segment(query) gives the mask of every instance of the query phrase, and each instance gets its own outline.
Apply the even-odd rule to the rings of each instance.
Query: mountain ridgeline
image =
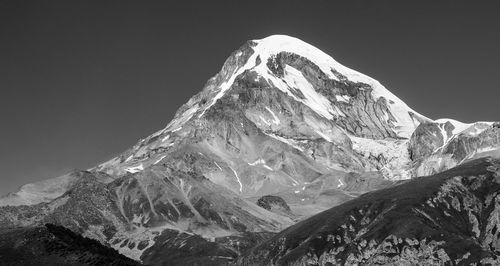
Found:
[[[495,263],[500,252],[498,239],[499,201],[498,158],[500,154],[500,124],[492,122],[463,123],[450,119],[430,119],[413,110],[377,81],[342,65],[315,47],[290,36],[275,35],[247,42],[230,55],[217,75],[208,80],[203,89],[180,108],[167,126],[141,140],[115,158],[84,171],[74,171],[63,176],[23,186],[17,191],[0,198],[0,226],[5,234],[19,230],[41,230],[45,224],[64,227],[76,234],[93,239],[138,263],[153,265],[381,265],[406,263],[433,265],[450,264]],[[62,257],[64,261],[77,253],[65,252],[49,255]]]

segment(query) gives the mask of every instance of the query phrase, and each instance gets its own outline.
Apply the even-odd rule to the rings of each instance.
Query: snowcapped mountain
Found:
[[[377,81],[342,65],[318,49],[296,38],[280,35],[274,35],[263,39],[248,41],[229,56],[219,73],[210,79],[201,91],[180,108],[173,119],[166,127],[143,139],[120,155],[87,171],[77,171],[62,177],[24,186],[19,191],[0,198],[0,226],[26,226],[49,222],[61,225],[107,244],[134,259],[156,264],[165,259],[179,264],[211,261],[215,265],[233,260],[243,251],[265,236],[281,230],[297,221],[357,197],[363,193],[391,186],[398,180],[437,173],[478,157],[498,154],[500,149],[500,129],[497,123],[482,122],[467,124],[448,119],[432,120],[414,111]],[[269,198],[269,194],[282,205],[279,212],[260,207],[255,204]],[[195,259],[185,257],[193,249],[199,250]]]

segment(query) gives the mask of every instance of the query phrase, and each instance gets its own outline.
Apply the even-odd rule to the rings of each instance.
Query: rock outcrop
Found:
[[[263,208],[272,212],[279,213],[284,213],[286,214],[291,212],[290,208],[284,199],[278,196],[268,195],[258,198],[257,205]]]
[[[472,124],[463,124],[459,122],[451,120],[438,120],[438,122],[426,123],[419,125],[410,139],[409,146],[413,167],[413,176],[421,176],[435,174],[460,164],[468,160],[488,156],[493,156],[498,157],[500,154],[500,130],[496,123],[486,122],[479,122]]]

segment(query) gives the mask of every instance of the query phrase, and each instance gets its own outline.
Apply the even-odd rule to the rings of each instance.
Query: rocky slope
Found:
[[[23,186],[20,190],[0,198],[0,223],[3,227],[38,226],[48,222],[64,226],[101,242],[136,260],[158,264],[163,260],[175,261],[178,265],[211,261],[215,264],[232,261],[254,243],[300,220],[355,198],[364,193],[392,186],[398,180],[440,172],[474,158],[498,153],[500,134],[498,124],[484,122],[465,124],[452,120],[432,120],[414,111],[375,80],[342,65],[318,49],[294,37],[275,35],[259,40],[249,41],[229,56],[219,73],[208,81],[202,90],[179,109],[174,118],[166,127],[141,140],[131,148],[118,156],[87,171],[77,171],[61,177]],[[269,209],[257,206],[260,198],[280,197],[286,203],[272,204]],[[196,256],[186,261],[187,250],[199,250]],[[168,256],[161,250],[169,250]]]
[[[353,200],[316,215],[289,228],[254,248],[245,256],[238,261],[238,265],[473,265],[498,265],[500,261],[500,233],[498,229],[500,218],[500,160],[487,158],[472,161],[447,171],[431,176],[405,181],[392,187],[365,194]]]
[[[500,123],[484,122],[480,122],[472,124],[464,124],[457,121],[446,119],[441,119],[434,122],[421,124],[415,131],[410,139],[409,146],[410,156],[413,163],[413,176],[419,176],[437,173],[460,164],[470,159],[498,155],[500,150]]]
[[[190,242],[189,249],[200,248],[206,245],[222,246],[217,248],[231,251],[231,256],[223,257],[232,259],[239,254],[239,247],[233,242],[226,243],[225,237],[242,238],[242,242],[249,241],[258,236],[259,232],[276,232],[293,223],[289,218],[277,215],[242,199],[232,192],[211,182],[207,179],[194,173],[176,172],[164,166],[157,166],[134,174],[129,174],[113,180],[109,175],[86,172],[77,173],[80,177],[70,190],[60,197],[50,202],[31,206],[5,207],[1,208],[0,226],[4,228],[12,228],[22,226],[38,226],[48,223],[61,225],[85,236],[93,238],[105,243],[131,258],[149,263],[154,251],[167,234],[169,241],[180,241],[178,245],[185,245],[183,238],[187,236],[207,240],[203,242],[199,240]],[[206,249],[205,257],[220,256]],[[220,240],[223,244],[212,243],[214,239]],[[148,254],[144,258],[140,257],[145,250]]]

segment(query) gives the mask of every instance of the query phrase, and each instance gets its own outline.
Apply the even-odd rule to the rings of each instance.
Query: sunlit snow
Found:
[[[144,170],[143,166],[141,163],[140,165],[126,168],[125,171],[126,171],[130,173],[136,173],[141,171]]]

